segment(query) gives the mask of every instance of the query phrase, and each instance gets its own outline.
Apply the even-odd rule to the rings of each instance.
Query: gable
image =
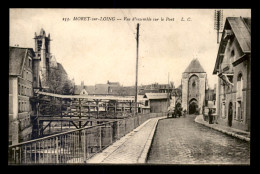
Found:
[[[198,60],[199,59],[193,59],[189,65],[184,72],[187,73],[205,73],[205,72],[203,68]]]

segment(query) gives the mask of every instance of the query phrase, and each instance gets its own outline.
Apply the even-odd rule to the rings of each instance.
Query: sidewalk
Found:
[[[204,115],[200,115],[196,117],[194,121],[197,123],[202,124],[205,126],[206,126],[219,131],[226,134],[230,135],[243,140],[250,142],[250,133],[248,132],[233,128],[224,126],[223,125],[215,124],[210,124],[206,121],[204,121],[203,116]]]
[[[87,159],[87,163],[103,163],[124,164],[130,164],[145,163],[148,154],[149,148],[150,148],[155,131],[157,124],[160,119],[166,118],[166,116],[162,117],[154,118],[148,120],[128,134],[123,137],[107,148],[102,152],[97,154],[88,160]]]

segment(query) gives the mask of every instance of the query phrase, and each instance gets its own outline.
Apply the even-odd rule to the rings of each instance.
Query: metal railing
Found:
[[[86,163],[87,159],[91,158],[95,154],[100,152],[107,147],[149,119],[152,118],[165,115],[165,113],[149,113],[127,118],[109,122],[90,127],[86,127],[79,129],[49,136],[9,146],[8,153],[8,163],[12,165],[15,164],[58,164],[81,163]]]

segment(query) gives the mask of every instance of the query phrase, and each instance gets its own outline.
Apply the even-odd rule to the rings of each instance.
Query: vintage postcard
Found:
[[[9,22],[9,136],[8,165],[76,164],[132,164],[211,165],[250,165],[251,95],[251,9],[77,9],[47,8],[31,9],[11,8]]]

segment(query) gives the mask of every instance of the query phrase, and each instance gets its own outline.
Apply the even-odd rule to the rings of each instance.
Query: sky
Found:
[[[128,86],[135,85],[136,55],[136,31],[137,23],[140,23],[139,32],[139,40],[138,85],[156,83],[154,82],[167,84],[169,75],[169,81],[173,81],[176,87],[180,85],[182,74],[193,58],[197,58],[206,72],[209,85],[212,89],[217,82],[217,76],[212,74],[217,56],[218,47],[216,30],[214,30],[214,9],[10,9],[10,24],[9,46],[19,45],[21,47],[27,47],[35,49],[34,33],[39,34],[42,27],[52,38],[50,51],[57,61],[63,65],[70,78],[74,78],[76,84],[80,84],[81,80],[86,85],[93,85],[108,82],[106,81],[119,82],[124,86]],[[226,17],[251,17],[251,9],[223,9],[224,23]],[[97,18],[100,20],[74,20],[74,17],[84,17]],[[136,20],[144,18],[149,19],[145,21]],[[108,21],[105,19],[113,19],[114,16],[115,20]]]

